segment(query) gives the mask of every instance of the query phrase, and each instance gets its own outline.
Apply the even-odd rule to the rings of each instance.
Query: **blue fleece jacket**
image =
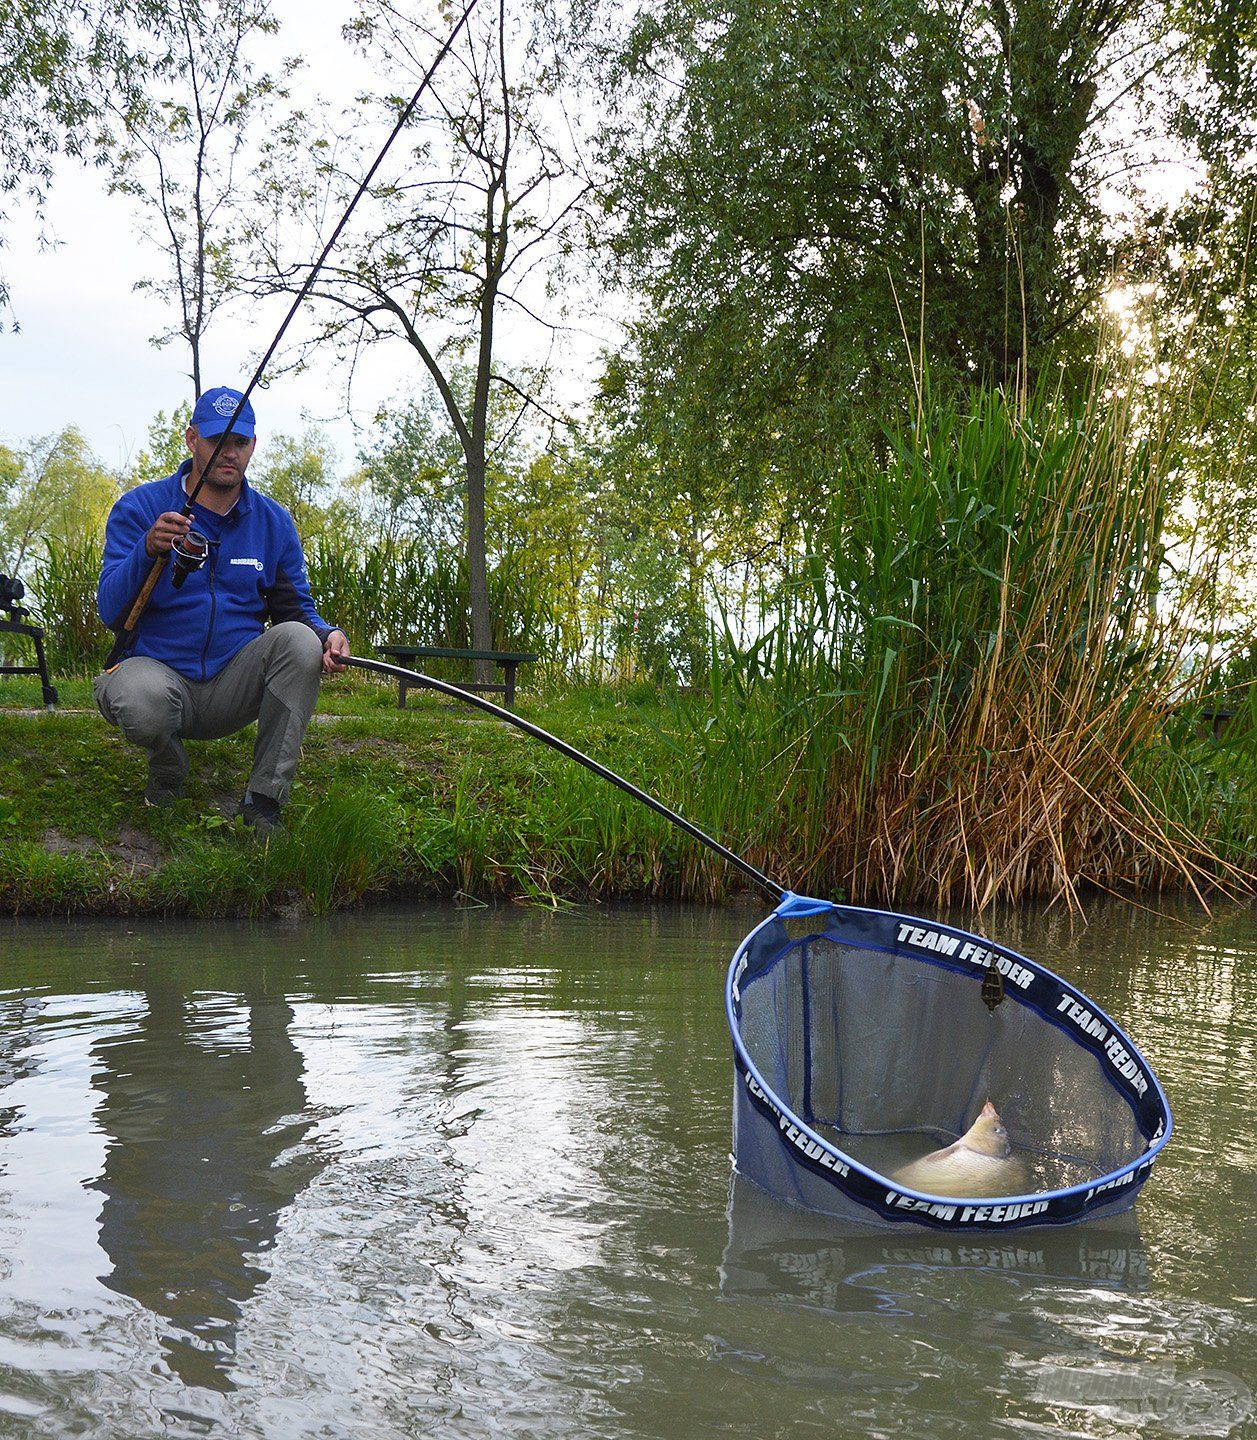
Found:
[[[166,664],[191,681],[210,680],[250,641],[260,635],[267,623],[302,620],[324,641],[333,628],[316,612],[310,595],[303,553],[291,516],[282,506],[255,490],[244,479],[236,506],[223,517],[195,503],[191,525],[209,538],[209,556],[202,568],[187,575],[178,591],[171,583],[173,566],[168,563],[156,585],[128,654],[149,656]],[[192,464],[188,459],[173,476],[136,487],[121,496],[108,516],[98,598],[99,616],[110,629],[120,629],[153,562],[145,550],[145,536],[161,512],[181,510],[187,498],[183,484]]]

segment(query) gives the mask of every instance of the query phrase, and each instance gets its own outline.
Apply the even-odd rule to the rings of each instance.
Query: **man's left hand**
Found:
[[[333,674],[342,672],[346,668],[341,659],[351,654],[348,638],[343,631],[335,629],[328,634],[323,646],[322,666],[325,673]]]

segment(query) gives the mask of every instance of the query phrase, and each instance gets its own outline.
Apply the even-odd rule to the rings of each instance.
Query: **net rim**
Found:
[[[887,1190],[930,1205],[983,1207],[1066,1202],[1091,1191],[1092,1198],[1073,1219],[1084,1219],[1089,1210],[1105,1204],[1126,1178],[1142,1168],[1148,1171],[1174,1131],[1169,1102],[1153,1068],[1123,1028],[1089,997],[1044,965],[970,931],[899,912],[843,905],[787,893],[782,903],[743,938],[730,961],[725,985],[725,1009],[738,1067],[754,1104],[760,1104],[751,1085],[758,1087],[782,1129],[789,1124],[814,1147]],[[740,1033],[740,982],[745,971],[747,952],[757,937],[770,926],[785,919],[824,916],[861,917],[904,924],[980,946],[1048,980],[1102,1021],[1141,1067],[1153,1091],[1154,1105],[1162,1117],[1160,1133],[1148,1135],[1132,1096],[1100,1062],[1101,1072],[1130,1105],[1137,1125],[1149,1142],[1144,1153],[1090,1181],[1046,1191],[996,1197],[941,1197],[894,1182],[825,1139],[778,1096],[750,1056]],[[970,975],[980,984],[981,970],[944,961],[936,954],[915,953],[895,947],[863,945],[867,948]],[[1011,986],[1005,994],[1069,1035],[1071,1039],[1101,1062],[1099,1050]],[[787,941],[752,979],[766,976],[794,947],[825,935],[823,930],[810,937]],[[877,1208],[861,1197],[852,1197],[870,1209]],[[837,1186],[838,1180],[831,1170],[824,1176]],[[921,1218],[912,1214],[894,1217],[909,1220]]]

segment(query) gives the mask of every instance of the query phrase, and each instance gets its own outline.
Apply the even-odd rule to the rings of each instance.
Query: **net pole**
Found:
[[[386,662],[354,656],[339,656],[341,664],[388,675],[416,686],[432,689],[502,720],[539,740],[621,790],[667,820],[686,834],[706,846],[773,897],[774,903],[780,903],[791,892],[656,798],[569,744],[511,711],[461,687]]]

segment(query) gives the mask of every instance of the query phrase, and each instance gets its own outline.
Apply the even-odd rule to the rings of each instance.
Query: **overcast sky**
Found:
[[[0,336],[0,371],[4,380],[0,410],[0,443],[12,444],[76,424],[104,464],[123,468],[144,444],[148,425],[158,410],[170,411],[191,396],[186,346],[177,341],[157,350],[150,339],[172,322],[164,305],[133,286],[160,263],[157,250],[143,240],[139,210],[127,197],[106,195],[104,173],[66,164],[58,168],[43,226],[56,243],[41,246],[33,214],[10,207],[0,262],[11,293],[11,313]],[[418,375],[414,353],[399,340],[366,353],[355,374],[351,418],[346,415],[345,368],[330,354],[300,376],[277,376],[255,399],[260,435],[299,432],[309,421],[321,424],[334,442],[343,472],[369,437],[371,417],[382,403],[414,394]],[[368,73],[349,56],[338,29],[350,7],[333,0],[282,0],[276,10],[290,18],[277,43],[288,52],[296,35],[307,65],[301,85],[338,106],[369,82]],[[229,384],[242,389],[291,302],[260,307],[235,304],[215,321],[204,342],[203,374],[206,385]],[[577,343],[572,362],[580,372],[595,366],[598,337]],[[299,316],[289,336],[301,329]]]

